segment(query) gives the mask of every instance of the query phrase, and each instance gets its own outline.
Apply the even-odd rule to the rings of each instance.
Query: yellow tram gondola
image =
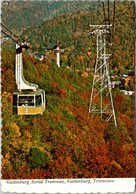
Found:
[[[14,92],[13,95],[12,102],[13,110],[14,114],[21,115],[33,115],[40,114],[42,115],[45,109],[45,91],[41,89],[38,89],[36,92],[32,91]]]

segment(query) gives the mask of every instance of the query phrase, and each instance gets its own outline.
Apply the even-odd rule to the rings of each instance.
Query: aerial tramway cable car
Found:
[[[25,79],[23,75],[23,69],[22,50],[23,48],[27,49],[31,47],[30,46],[28,43],[20,41],[19,42],[19,38],[10,31],[9,29],[2,24],[2,26],[16,37],[18,38],[17,40],[16,40],[2,30],[2,32],[16,42],[16,51],[15,70],[15,76],[17,87],[17,91],[13,93],[12,98],[12,102],[13,110],[14,114],[21,115],[33,115],[40,114],[42,115],[45,109],[45,92],[43,89],[39,89],[38,86],[38,85],[30,83],[27,81]]]
[[[45,94],[44,90],[40,89],[36,90],[38,91],[29,91],[14,92],[13,95],[12,101],[13,111],[15,114],[22,115],[33,115],[40,114],[42,115],[45,109]]]

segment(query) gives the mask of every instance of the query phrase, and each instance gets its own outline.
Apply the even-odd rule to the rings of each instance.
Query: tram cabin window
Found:
[[[23,107],[26,106],[34,106],[34,96],[19,96],[19,101],[18,105]]]
[[[13,106],[17,106],[17,95],[13,95]]]
[[[37,95],[36,98],[36,106],[38,107],[42,105],[42,102],[41,95]]]

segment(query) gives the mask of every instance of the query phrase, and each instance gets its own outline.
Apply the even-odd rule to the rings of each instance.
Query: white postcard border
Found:
[[[99,193],[97,192],[104,193],[109,193],[107,192],[116,193],[125,193],[134,192],[135,190],[135,178],[102,178],[90,179],[86,178],[88,179],[15,179],[13,180],[9,179],[5,180],[1,180],[2,187],[2,191],[4,192],[8,192],[12,193],[13,192],[22,193],[26,192],[27,193],[59,193]]]

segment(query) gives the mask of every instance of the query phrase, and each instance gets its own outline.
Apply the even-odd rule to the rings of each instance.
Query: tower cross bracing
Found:
[[[89,25],[94,28],[96,29],[90,34],[96,34],[97,38],[97,55],[94,74],[93,83],[90,101],[89,109],[89,113],[91,113],[91,115],[98,114],[100,114],[102,118],[106,120],[108,122],[114,122],[115,124],[115,126],[117,126],[115,112],[114,108],[112,95],[111,88],[111,84],[109,72],[109,59],[111,55],[112,54],[106,54],[106,34],[108,34],[110,35],[108,30],[111,25]]]

